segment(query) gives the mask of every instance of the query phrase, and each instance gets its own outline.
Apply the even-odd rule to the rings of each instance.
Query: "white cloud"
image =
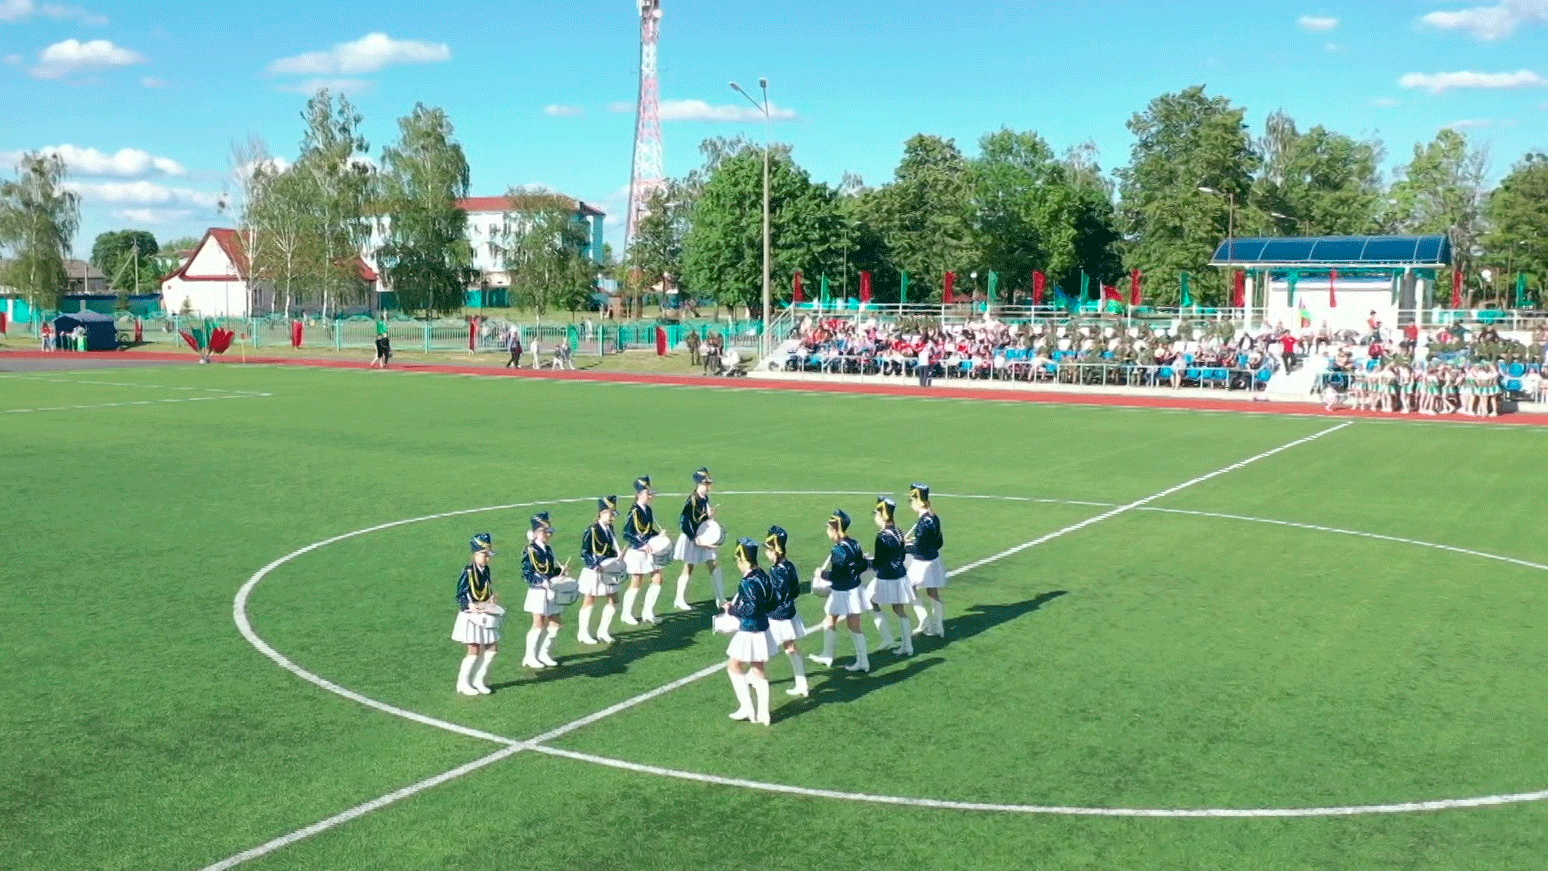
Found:
[[[1507,128],[1516,126],[1516,121],[1512,119],[1495,120],[1489,119],[1463,119],[1445,125],[1446,128],[1457,130],[1492,128]]]
[[[293,164],[284,157],[272,156],[260,161],[240,164],[233,169],[234,175],[240,179],[248,179],[259,166],[272,173],[282,173]]]
[[[1377,98],[1372,100],[1372,106],[1379,108],[1392,108],[1400,105],[1400,101],[1395,98]]]
[[[396,40],[382,33],[371,33],[353,42],[341,43],[326,51],[316,51],[274,61],[268,68],[269,72],[319,76],[351,76],[377,71],[391,64],[440,62],[450,59],[451,53],[447,45],[415,40]]]
[[[1464,30],[1480,41],[1495,41],[1512,35],[1517,29],[1535,24],[1548,23],[1548,0],[1502,0],[1490,6],[1479,6],[1451,11],[1439,11],[1428,13],[1421,18],[1421,23],[1434,28],[1444,30]]]
[[[110,155],[93,148],[84,148],[71,144],[44,146],[37,151],[47,155],[56,155],[64,161],[71,174],[90,176],[110,176],[132,178],[154,175],[181,176],[188,172],[181,164],[169,158],[156,156],[142,150],[125,148]],[[0,151],[0,161],[11,163],[19,161],[23,152]]]
[[[582,107],[575,106],[555,105],[549,105],[544,108],[544,114],[556,117],[572,117],[581,115],[584,111]]]
[[[1337,43],[1329,42],[1325,44],[1325,50],[1328,52],[1338,52],[1342,47]]]
[[[215,209],[222,198],[220,194],[180,187],[171,187],[147,181],[121,182],[87,182],[65,181],[65,186],[77,192],[85,203],[133,206],[194,207]]]
[[[108,24],[108,19],[103,15],[92,13],[79,7],[49,3],[38,4],[31,0],[0,0],[0,21],[18,21],[33,15],[39,15],[59,20],[66,20],[92,26],[102,26]]]
[[[1339,19],[1335,17],[1303,15],[1297,19],[1297,25],[1306,30],[1320,32],[1333,30],[1339,25]]]
[[[23,56],[19,54],[9,54],[4,57],[4,63],[13,66],[19,66],[23,64],[25,60]]]
[[[277,86],[275,90],[311,95],[325,89],[334,94],[338,93],[361,95],[369,93],[373,90],[374,84],[367,80],[351,78],[313,78],[294,84]]]
[[[762,121],[764,114],[750,104],[743,106],[732,104],[713,105],[703,100],[662,100],[659,105],[660,119],[666,121],[735,122]],[[775,121],[791,121],[800,119],[798,112],[770,103],[770,118]],[[615,112],[635,112],[635,104],[620,101],[611,104],[610,109]]]
[[[37,79],[58,79],[77,71],[127,66],[146,62],[146,58],[134,51],[118,46],[107,40],[93,40],[84,43],[72,38],[49,46],[41,52],[38,64],[31,69],[30,74]]]
[[[113,218],[133,224],[148,225],[162,225],[174,223],[192,218],[195,214],[195,210],[187,209],[133,208],[110,212]]]
[[[146,76],[141,78],[141,85],[146,88],[157,89],[165,88],[169,82],[158,77],[150,76]]]
[[[1510,89],[1545,85],[1548,81],[1536,73],[1523,69],[1515,72],[1487,73],[1464,71],[1431,74],[1415,73],[1406,74],[1399,79],[1399,85],[1405,88],[1425,89],[1435,94],[1455,89]]]

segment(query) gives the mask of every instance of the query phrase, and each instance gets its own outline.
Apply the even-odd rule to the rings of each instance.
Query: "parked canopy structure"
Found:
[[[1233,238],[1221,242],[1210,261],[1213,266],[1249,269],[1280,269],[1321,270],[1334,269],[1372,270],[1433,269],[1452,265],[1452,245],[1445,235],[1417,236],[1350,236]]]

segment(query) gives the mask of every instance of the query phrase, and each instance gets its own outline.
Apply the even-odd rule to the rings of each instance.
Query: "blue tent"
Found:
[[[69,349],[74,349],[65,337],[78,326],[83,326],[86,331],[86,349],[91,351],[108,350],[118,350],[117,331],[114,317],[91,311],[79,311],[58,316],[53,323],[56,339],[60,346]]]

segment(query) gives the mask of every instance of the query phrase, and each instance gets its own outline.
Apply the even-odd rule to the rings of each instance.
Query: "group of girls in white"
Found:
[[[1341,404],[1360,410],[1412,413],[1431,416],[1458,413],[1466,416],[1497,417],[1504,392],[1500,373],[1496,366],[1486,363],[1442,364],[1419,368],[1391,361],[1370,369],[1358,366],[1350,373],[1347,396],[1331,390],[1326,398],[1329,411]]]
[[[783,650],[795,676],[789,695],[805,697],[811,693],[798,643],[808,633],[795,606],[802,590],[798,571],[788,558],[789,533],[771,525],[762,545],[743,537],[733,545],[740,582],[729,601],[716,557],[724,538],[709,497],[713,480],[705,467],[693,472],[694,488],[683,505],[675,546],[657,523],[652,508],[655,492],[648,475],[634,480],[635,496],[620,537],[613,529],[618,513],[617,496],[598,498],[596,519],[580,537],[582,568],[577,579],[568,577],[568,563],[558,563],[550,543],[555,530],[546,511],[531,518],[521,571],[527,587],[522,610],[531,615],[522,665],[535,671],[559,665],[551,653],[567,605],[580,600],[577,641],[584,645],[611,644],[614,618],[626,624],[655,623],[664,566],[675,559],[683,562],[674,605],[679,610],[692,610],[687,598],[694,567],[705,565],[713,581],[718,629],[733,635],[727,650],[729,675],[739,704],[731,719],[768,725],[771,721],[767,662]],[[832,667],[840,622],[848,629],[856,654],[846,671],[869,672],[869,650],[861,619],[870,614],[884,646],[901,656],[912,656],[914,635],[945,636],[942,592],[947,580],[940,556],[944,543],[940,522],[931,505],[928,485],[910,486],[909,504],[918,517],[906,535],[895,523],[896,501],[879,496],[872,511],[877,530],[873,552],[868,555],[850,534],[850,516],[836,509],[824,525],[831,551],[813,577],[811,591],[825,597],[822,653],[808,657],[815,663]],[[451,638],[467,647],[455,689],[465,696],[488,694],[487,674],[498,649],[505,616],[491,581],[492,534],[485,532],[471,538],[472,558],[458,579],[458,612]],[[591,623],[598,600],[605,602],[594,634]],[[646,592],[639,618],[633,613],[642,589]],[[896,640],[889,619],[898,621]],[[769,569],[760,567],[760,549]]]

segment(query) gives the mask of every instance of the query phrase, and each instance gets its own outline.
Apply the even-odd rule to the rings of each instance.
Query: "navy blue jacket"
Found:
[[[781,559],[772,566],[769,573],[771,585],[776,604],[769,614],[770,620],[792,620],[796,613],[796,600],[801,592],[799,576],[796,567],[788,559]]]
[[[683,507],[680,517],[680,530],[691,539],[697,536],[700,526],[709,519],[709,512],[710,502],[708,496],[700,497],[697,492],[690,494]]]
[[[904,564],[905,553],[902,533],[894,526],[887,526],[877,532],[871,565],[878,579],[898,579],[906,576]]]
[[[561,574],[561,570],[550,547],[534,541],[528,544],[523,554],[522,566],[524,579],[531,588],[541,587],[543,583]]]
[[[944,544],[940,521],[937,515],[932,511],[921,515],[905,539],[906,545],[906,552],[921,561],[929,561],[937,559]]]
[[[735,598],[729,613],[740,619],[740,627],[741,631],[761,632],[769,629],[769,615],[775,604],[774,593],[769,575],[760,567],[754,566],[741,581]]]
[[[631,508],[627,518],[623,532],[623,536],[630,549],[644,549],[647,541],[663,531],[655,525],[652,506],[635,503]]]
[[[619,556],[615,534],[611,528],[595,522],[584,531],[581,546],[581,553],[585,566],[595,570],[605,560]]]
[[[832,590],[839,592],[851,590],[860,586],[860,577],[869,567],[869,563],[866,559],[861,548],[854,539],[846,536],[832,547],[829,570],[821,574],[823,578],[831,581]]]
[[[487,563],[481,569],[470,562],[464,569],[458,581],[456,594],[459,610],[468,610],[472,603],[491,601],[493,594],[490,567]]]

